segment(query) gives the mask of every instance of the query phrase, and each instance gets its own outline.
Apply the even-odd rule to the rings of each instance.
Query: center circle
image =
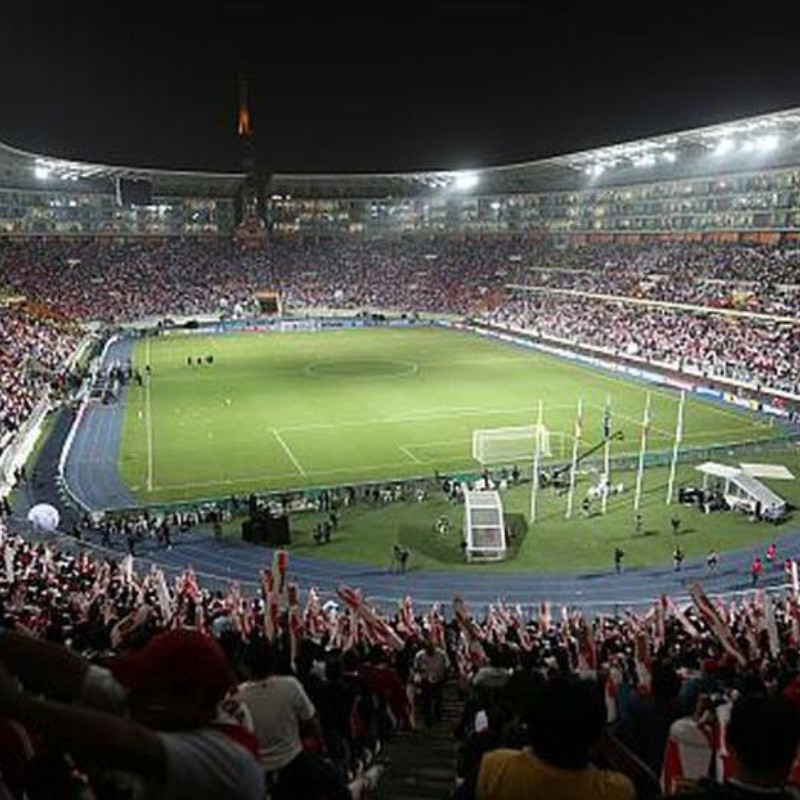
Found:
[[[363,359],[359,360],[321,360],[310,363],[303,369],[306,374],[313,377],[346,377],[350,379],[368,379],[384,377],[399,377],[416,374],[418,367],[417,363],[412,361],[377,359]]]

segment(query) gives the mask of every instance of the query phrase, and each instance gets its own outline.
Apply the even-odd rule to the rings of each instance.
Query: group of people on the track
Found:
[[[82,518],[74,523],[71,532],[77,540],[85,540],[109,549],[123,548],[132,556],[139,556],[156,546],[171,550],[177,542],[177,534],[183,534],[201,524],[211,524],[217,539],[221,539],[221,526],[218,535],[216,528],[231,518],[231,510],[223,504],[203,503],[193,507],[161,513],[147,509],[118,513],[84,514]]]
[[[316,523],[312,535],[313,539],[317,545],[325,544],[329,544],[332,539],[333,533],[337,530],[339,522],[339,515],[335,510],[331,510],[328,514],[326,518]]]
[[[213,354],[205,354],[207,355],[192,357],[191,355],[187,355],[186,360],[187,366],[191,366],[196,365],[196,366],[211,365],[214,363],[214,358]]]
[[[751,560],[749,570],[751,589],[759,586],[765,573],[765,564],[768,574],[778,567],[782,567],[783,573],[781,578],[786,585],[792,584],[796,560],[787,554],[783,561],[779,561],[777,543],[773,541],[766,546],[764,556],[757,554]],[[720,555],[716,548],[712,547],[705,557],[707,576],[712,577],[718,574],[720,562]],[[673,571],[681,573],[686,554],[678,541],[674,546],[672,551]],[[623,572],[626,553],[620,546],[615,546],[613,553],[614,571],[618,574]],[[679,520],[672,518],[673,533],[679,528]]]

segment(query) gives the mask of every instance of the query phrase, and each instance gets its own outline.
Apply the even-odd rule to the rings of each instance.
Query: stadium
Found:
[[[94,594],[118,591],[116,615],[134,613],[133,581],[163,620],[261,615],[296,636],[339,615],[343,651],[360,642],[409,649],[423,634],[450,647],[464,681],[509,640],[516,650],[596,668],[602,653],[641,662],[639,633],[651,633],[654,653],[670,637],[697,636],[701,656],[777,663],[778,653],[797,644],[800,471],[800,108],[535,161],[462,172],[270,175],[262,185],[248,173],[204,173],[76,162],[0,143],[0,486],[5,574],[2,597],[30,624],[48,624],[25,607],[60,603],[78,569]],[[654,763],[633,778],[642,796],[653,796]],[[530,644],[552,627],[566,635],[564,648]]]

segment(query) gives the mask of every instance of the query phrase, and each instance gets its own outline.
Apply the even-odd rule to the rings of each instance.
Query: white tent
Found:
[[[741,463],[740,466],[745,473],[756,478],[765,478],[781,480],[794,480],[795,476],[786,466],[777,464],[753,463]]]
[[[706,462],[695,468],[703,474],[703,489],[707,488],[709,476],[720,478],[724,481],[723,495],[726,502],[732,509],[738,509],[753,513],[760,509],[761,516],[766,516],[773,519],[782,516],[786,509],[786,501],[755,477],[739,467],[733,467],[715,462]]]

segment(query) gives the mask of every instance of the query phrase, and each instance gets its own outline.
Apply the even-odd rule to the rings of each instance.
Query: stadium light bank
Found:
[[[480,183],[480,179],[477,173],[469,171],[456,172],[453,179],[452,188],[457,191],[468,191],[474,188]]]

